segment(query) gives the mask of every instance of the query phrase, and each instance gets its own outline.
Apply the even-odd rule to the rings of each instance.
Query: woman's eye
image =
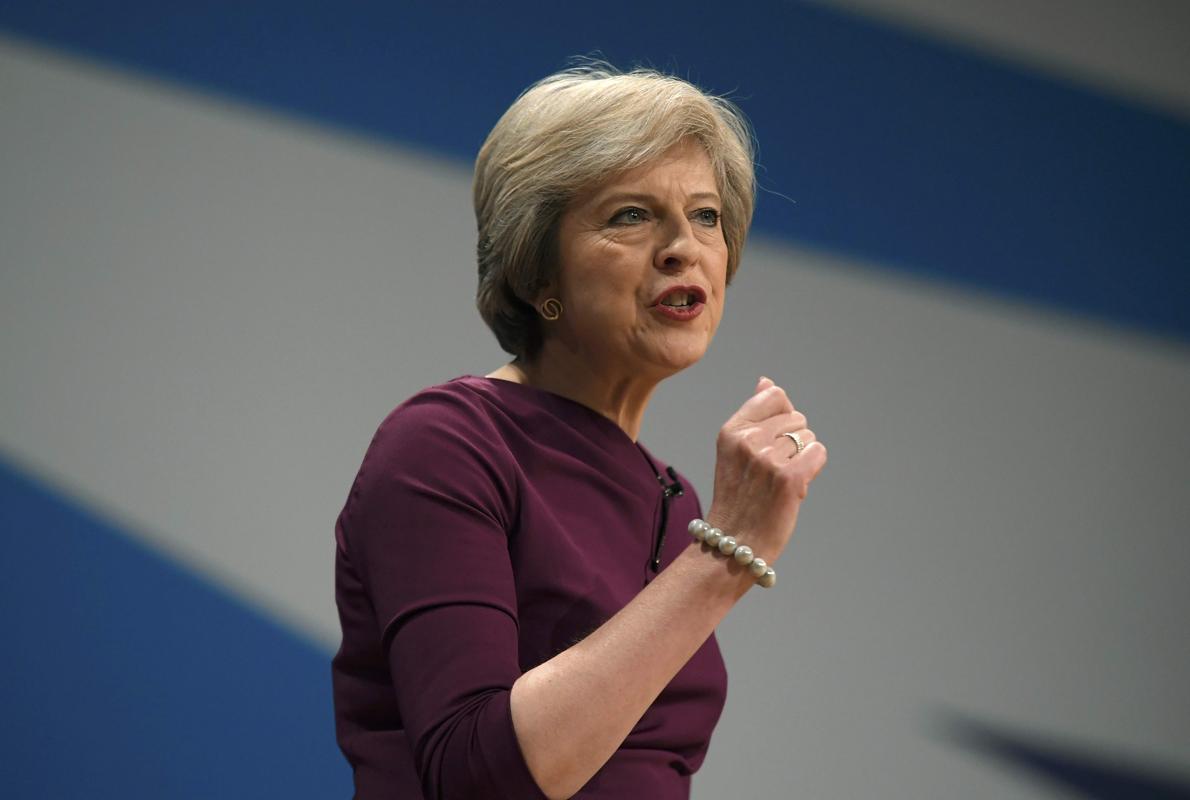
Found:
[[[705,208],[696,212],[696,218],[701,223],[708,226],[713,226],[717,225],[720,219],[720,212],[715,209],[709,208]]]
[[[635,207],[630,207],[619,210],[610,221],[615,224],[637,224],[646,220],[646,212],[642,209]]]

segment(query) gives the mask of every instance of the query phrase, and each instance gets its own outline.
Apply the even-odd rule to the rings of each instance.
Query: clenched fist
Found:
[[[767,378],[762,377],[755,388],[754,393],[720,429],[716,443],[717,453],[713,501],[706,520],[749,547],[772,566],[779,557],[796,527],[799,510],[812,482],[827,462],[827,450],[808,427],[806,417],[794,407],[783,389]],[[806,446],[799,455],[796,444],[786,433],[795,433]]]

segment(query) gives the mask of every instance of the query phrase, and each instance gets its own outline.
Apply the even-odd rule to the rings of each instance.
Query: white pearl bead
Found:
[[[712,527],[706,534],[704,539],[707,545],[714,547],[718,545],[719,541],[724,537],[724,533],[720,529]]]
[[[733,537],[729,536],[725,536],[718,542],[718,548],[720,552],[726,555],[732,555],[736,549],[737,543]]]
[[[765,573],[768,568],[767,562],[762,558],[756,556],[749,566],[752,575],[758,578]]]
[[[734,557],[735,561],[742,565],[747,566],[754,560],[754,554],[751,548],[746,545],[738,545],[734,552]]]
[[[770,588],[776,584],[776,574],[773,568],[769,567],[765,571],[759,578],[757,581],[762,588]]]
[[[712,527],[704,520],[696,518],[689,523],[688,530],[695,540],[702,541],[705,537],[705,533]]]

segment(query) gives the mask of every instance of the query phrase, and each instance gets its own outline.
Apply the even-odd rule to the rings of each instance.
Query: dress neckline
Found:
[[[488,376],[468,375],[459,376],[462,378],[483,381],[494,385],[515,387],[521,391],[547,397],[554,401],[578,408],[589,415],[596,418],[606,425],[610,426],[631,443],[638,444],[639,440],[633,440],[623,428],[607,417],[594,409],[576,400],[542,388],[501,378],[495,378]]]
[[[480,381],[487,385],[498,387],[498,391],[504,387],[516,387],[509,391],[519,391],[541,398],[565,408],[577,409],[606,430],[614,437],[618,437],[637,449],[657,477],[661,474],[654,456],[639,439],[634,440],[616,423],[594,409],[580,402],[542,388],[505,379],[471,374],[456,377],[452,380],[463,380]]]

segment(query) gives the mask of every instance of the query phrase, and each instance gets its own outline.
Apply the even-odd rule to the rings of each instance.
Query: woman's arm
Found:
[[[730,559],[715,556],[710,548],[693,541],[677,559],[620,611],[582,641],[527,672],[514,682],[511,693],[512,719],[521,751],[536,782],[551,800],[571,797],[607,762],[660,693],[711,634],[730,609],[754,582],[747,569]]]
[[[710,547],[693,541],[677,559],[620,611],[581,642],[518,677],[511,690],[511,717],[525,762],[542,791],[552,799],[567,798],[579,790],[612,755],[659,694],[754,582],[748,570],[729,558],[717,557]],[[796,524],[797,512],[810,484],[826,462],[826,449],[816,441],[794,459],[784,431],[801,431],[807,441],[814,437],[805,427],[805,417],[795,410],[783,391],[766,377],[758,383],[755,394],[725,424],[718,436],[714,502],[707,521],[746,542],[772,563],[781,554]]]

